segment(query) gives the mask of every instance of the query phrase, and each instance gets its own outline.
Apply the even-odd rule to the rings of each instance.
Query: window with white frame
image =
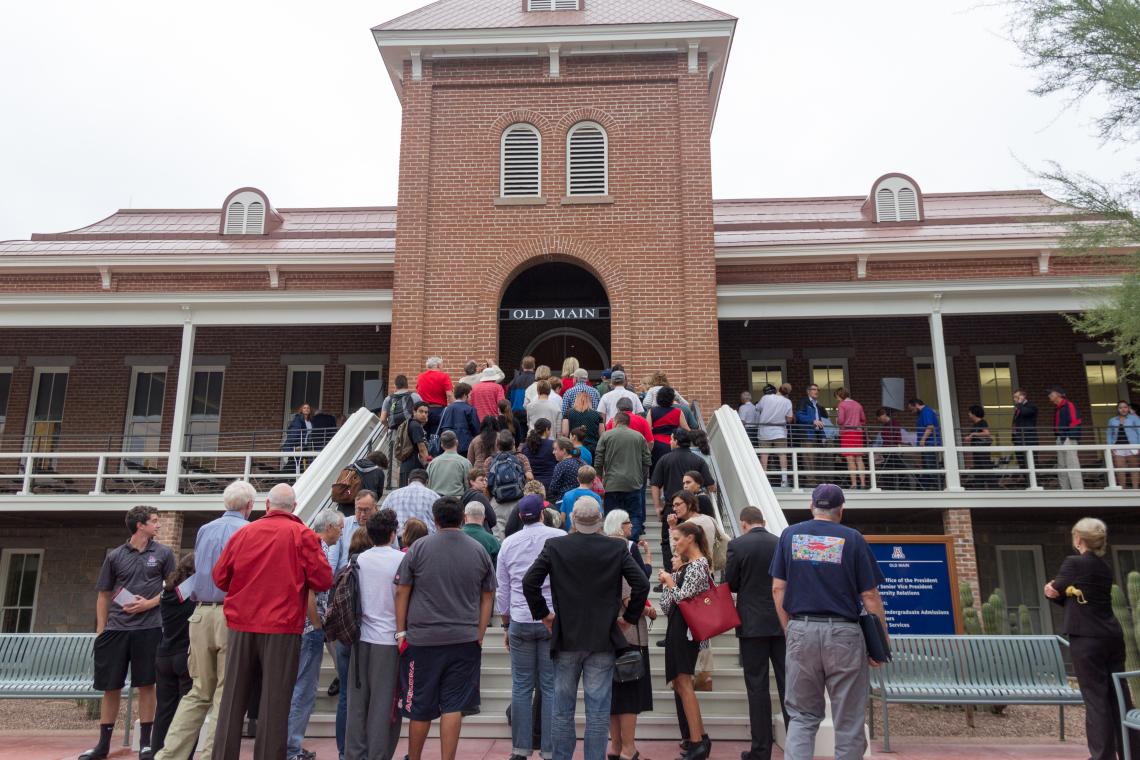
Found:
[[[43,549],[6,549],[0,559],[0,627],[0,633],[28,633],[32,631],[34,623],[38,585],[41,574]]]
[[[123,452],[157,452],[161,450],[161,433],[163,406],[165,395],[166,367],[134,367],[128,401],[128,408],[124,431]],[[141,467],[156,468],[161,464],[156,458],[124,460],[124,466],[137,468]]]
[[[257,235],[264,234],[266,210],[265,199],[258,193],[250,191],[242,191],[231,198],[225,210],[224,234],[231,235]]]
[[[57,451],[64,415],[64,406],[69,374],[69,368],[37,367],[33,379],[33,390],[26,432],[27,438],[25,449],[34,453],[45,453]],[[37,459],[34,465],[34,471],[45,471],[54,470],[55,461],[48,459]]]
[[[224,367],[195,367],[194,371],[190,403],[188,426],[186,432],[186,451],[216,451],[219,445],[220,417],[224,379]]]
[[[501,188],[500,193],[502,197],[537,197],[541,195],[541,135],[533,125],[524,123],[510,125],[503,133],[501,143]]]
[[[324,365],[290,365],[288,369],[286,391],[286,406],[284,420],[286,426],[294,414],[298,412],[303,404],[308,404],[314,414],[320,409],[321,405]]]
[[[371,380],[379,380],[381,372],[379,368],[360,366],[348,366],[345,370],[345,391],[344,395],[345,401],[344,414],[349,416],[364,405],[364,382]]]
[[[885,178],[877,184],[873,194],[877,222],[920,221],[919,203],[919,194],[917,188],[907,179],[898,176]]]
[[[1122,366],[1119,358],[1112,355],[1084,355],[1084,363],[1089,395],[1093,426],[1095,430],[1095,441],[1099,443],[1106,442],[1108,423],[1116,414],[1116,406],[1120,400],[1128,398],[1127,387],[1123,380]]]
[[[571,128],[567,137],[567,196],[604,196],[608,194],[608,136],[602,126],[594,122],[580,122]]]
[[[835,422],[838,400],[835,396],[835,391],[842,387],[846,387],[847,377],[847,359],[813,359],[810,363],[810,382],[818,386],[820,391],[819,403],[827,409],[830,419]]]
[[[1112,547],[1113,566],[1116,572],[1117,584],[1126,590],[1128,574],[1132,572],[1140,572],[1140,546],[1134,545],[1119,545]]]
[[[7,410],[13,372],[11,368],[0,367],[0,436],[4,431],[6,420]]]
[[[919,357],[914,359],[916,396],[938,413],[940,419],[957,420],[956,410],[958,405],[957,390],[952,357],[947,357],[947,369],[949,380],[951,409],[949,415],[943,414],[938,395],[936,373],[933,359],[929,357]]]
[[[527,0],[527,11],[576,11],[580,9],[580,0]]]
[[[785,381],[786,373],[786,362],[782,360],[753,360],[748,363],[749,375],[749,386],[754,402],[758,402],[762,396],[764,386],[770,384],[778,389]]]
[[[999,581],[999,585],[1005,597],[1007,616],[1011,633],[1030,634],[1052,634],[1052,618],[1043,602],[1044,598],[1041,591],[1046,581],[1041,547],[1033,545],[1007,545],[996,547]],[[1022,604],[1029,610],[1033,631],[1020,631],[1019,608]]]
[[[1015,356],[980,356],[976,358],[977,364],[979,391],[978,403],[984,408],[993,439],[996,444],[1009,444],[1014,412],[1012,394],[1018,387]]]

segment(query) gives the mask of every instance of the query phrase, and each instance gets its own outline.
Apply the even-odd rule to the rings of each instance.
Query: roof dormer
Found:
[[[921,191],[914,180],[904,174],[892,173],[879,178],[874,184],[867,203],[873,211],[873,219],[876,223],[891,222],[915,222],[923,220],[923,212]]]
[[[223,203],[220,225],[220,235],[265,235],[281,226],[283,219],[270,204],[265,193],[255,188],[247,187],[232,192]]]

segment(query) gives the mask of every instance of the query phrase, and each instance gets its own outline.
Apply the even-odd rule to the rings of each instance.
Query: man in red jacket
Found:
[[[308,593],[328,590],[332,583],[332,570],[320,545],[319,537],[293,514],[296,506],[294,489],[286,484],[277,484],[268,494],[266,515],[232,535],[211,573],[216,586],[226,593],[224,612],[229,632],[225,667],[226,683],[219,709],[213,760],[238,760],[243,720],[253,679],[262,678],[260,717],[254,756],[258,760],[286,757],[288,714],[296,675]]]

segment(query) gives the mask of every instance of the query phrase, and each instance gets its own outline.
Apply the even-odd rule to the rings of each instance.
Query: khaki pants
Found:
[[[210,718],[203,744],[199,749],[203,758],[209,758],[212,752],[216,725],[223,691],[228,633],[222,605],[198,605],[190,618],[189,627],[190,647],[188,661],[188,669],[193,681],[192,689],[181,700],[166,736],[164,747],[158,754],[156,760],[186,760],[190,758],[208,712]]]

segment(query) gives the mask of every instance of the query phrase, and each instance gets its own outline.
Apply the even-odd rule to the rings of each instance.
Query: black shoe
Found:
[[[509,758],[509,760],[527,760],[527,758],[523,756],[512,754]]]
[[[96,747],[86,751],[79,756],[77,760],[103,760],[108,757],[108,751]]]
[[[339,677],[334,677],[327,690],[328,697],[333,697],[338,695],[340,688],[340,684]]]
[[[665,647],[666,645],[666,641],[665,639],[661,639],[656,642],[656,646],[661,647]],[[684,740],[686,741],[681,743],[684,744],[688,742],[688,740]]]
[[[145,746],[140,748],[139,753],[139,760],[153,760],[153,752],[151,746]]]

